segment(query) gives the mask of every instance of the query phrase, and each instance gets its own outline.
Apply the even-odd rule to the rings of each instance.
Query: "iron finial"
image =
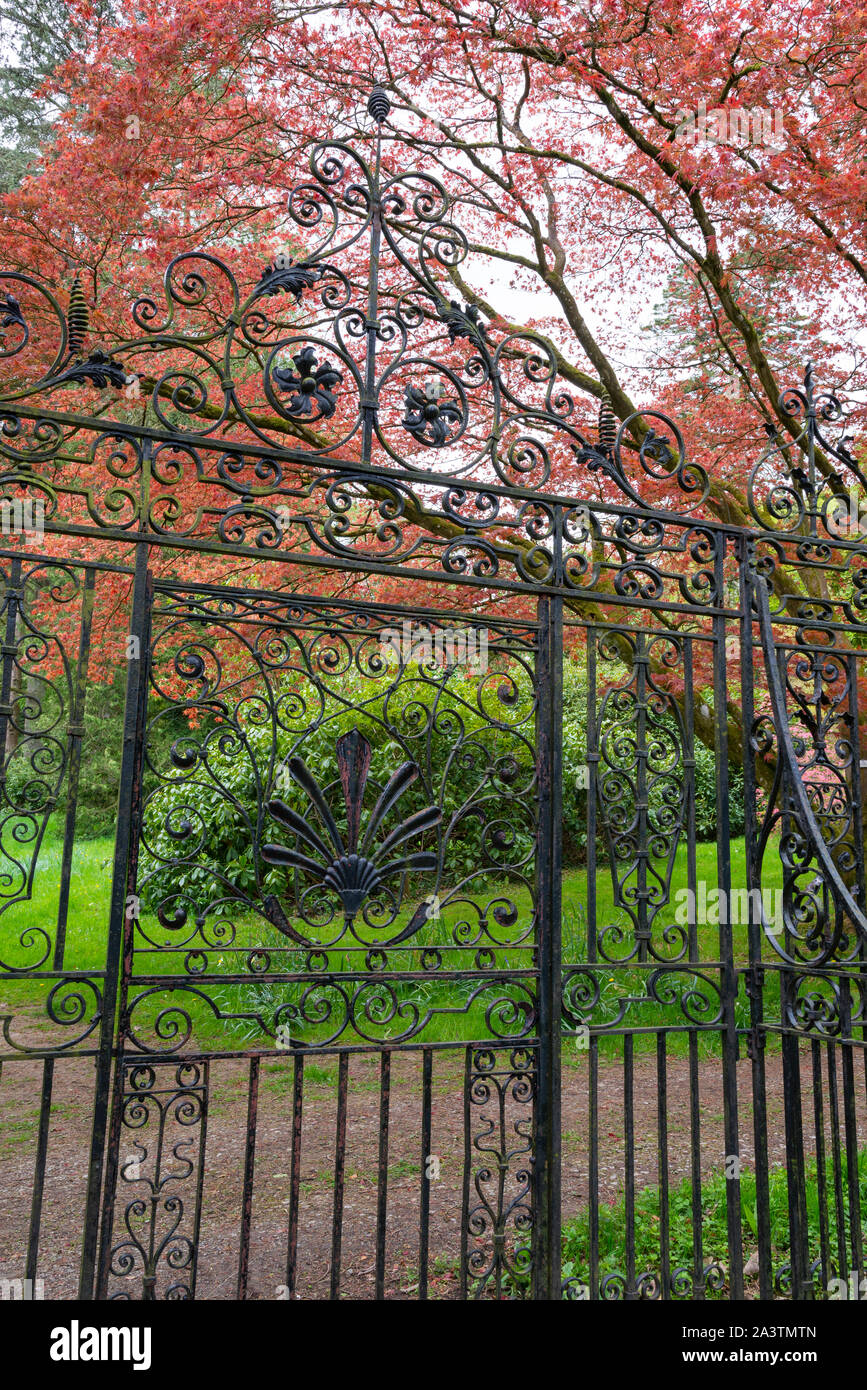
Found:
[[[603,389],[598,412],[598,443],[603,450],[612,451],[617,438],[618,426],[616,417],[613,411],[610,394],[607,389]]]
[[[373,88],[367,103],[367,110],[369,114],[378,124],[382,124],[387,118],[391,110],[391,104],[383,88],[378,85]]]
[[[82,350],[87,335],[89,323],[89,314],[81,283],[80,275],[76,272],[70,291],[66,319],[69,350],[74,354],[79,354]]]

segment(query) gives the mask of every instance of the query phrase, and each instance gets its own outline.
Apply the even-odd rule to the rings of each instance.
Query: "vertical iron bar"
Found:
[[[852,750],[853,849],[855,858],[855,886],[854,895],[862,907],[867,901],[867,885],[865,881],[863,793],[858,697],[858,657],[853,653],[847,659],[847,675],[849,690],[849,706],[848,719],[850,732],[849,737]],[[860,955],[863,962],[867,956],[867,946],[862,941]]]
[[[858,690],[858,657],[853,652],[848,659],[847,671],[849,691],[849,722],[852,757],[853,845],[855,860],[855,875],[854,896],[863,907],[867,901],[867,882],[865,878],[864,845],[864,817],[863,813],[864,783],[862,774]],[[860,1297],[860,1282],[863,1276],[863,1257],[861,1247],[861,1216],[860,1183],[858,1177],[857,1123],[854,1130],[856,1179],[854,1190],[857,1195],[857,1205],[851,1217],[853,1232],[857,1232],[858,1252],[856,1275],[858,1282],[856,1293]],[[848,1072],[844,1074],[844,1084],[848,1089],[854,1116],[855,1094],[854,1041],[850,1041],[848,1045],[850,1055]],[[859,942],[859,975],[862,981],[867,967],[867,942]],[[847,1007],[849,1011],[851,1036],[851,998],[848,981],[845,986]],[[859,1030],[862,1044],[867,1040],[867,1027],[863,1021]]]
[[[389,1119],[391,1064],[391,1052],[383,1049],[380,1056],[380,1100],[376,1242],[375,1297],[378,1302],[384,1299],[386,1252],[386,1228],[389,1139]]]
[[[376,412],[376,342],[378,327],[378,283],[382,217],[379,182],[381,149],[381,125],[378,125],[373,176],[368,298],[365,325],[366,333],[364,391],[362,408],[361,462],[368,466],[371,462],[373,437]]]
[[[537,957],[539,973],[539,1059],[536,1106],[536,1150],[534,1167],[536,1199],[534,1270],[534,1299],[559,1299],[561,1282],[561,1145],[560,1104],[561,964],[562,752],[562,656],[563,640],[562,599],[543,597],[538,602],[538,647],[537,670],[538,710],[537,733],[537,774],[539,793],[539,819],[537,853],[538,912]]]
[[[692,640],[687,638],[684,642],[684,698],[685,724],[684,779],[686,796],[687,872],[689,894],[688,950],[690,962],[697,963],[700,958],[697,925],[697,907],[698,899],[695,771],[694,684],[694,656]]]
[[[43,1078],[40,1115],[37,1139],[25,1275],[32,1282],[37,1276],[38,1255],[47,1153],[54,1075],[54,1058],[46,1058],[43,1062]]]
[[[624,1296],[626,1301],[634,1301],[637,1297],[635,1234],[635,1146],[634,1123],[634,1040],[631,1033],[626,1033],[623,1038],[624,1155],[625,1241],[626,1283]]]
[[[698,1056],[698,1039],[696,1030],[691,1028],[688,1034],[690,1113],[691,1198],[693,1233],[693,1299],[703,1300],[705,1296],[705,1284],[703,1252],[701,1146],[700,1090]]]
[[[650,660],[649,640],[644,634],[638,633],[635,645],[635,691],[637,708],[635,791],[636,823],[636,873],[637,915],[636,932],[638,947],[638,961],[643,964],[648,960],[649,923],[647,873],[649,854],[648,782],[647,702],[648,696],[647,668]]]
[[[432,1050],[426,1047],[423,1051],[422,1074],[421,1170],[419,1237],[419,1300],[426,1300],[428,1292],[430,1186],[432,1179],[429,1172],[431,1137]]]
[[[816,1149],[817,1177],[817,1201],[819,1221],[820,1255],[823,1287],[827,1290],[830,1277],[829,1240],[827,1198],[827,1183],[825,1157],[824,1114],[822,1080],[822,1059],[820,1042],[814,1038],[811,1042],[811,1051]]]
[[[589,1268],[590,1298],[595,1301],[600,1298],[599,1275],[599,1126],[598,1103],[598,1036],[591,1036],[589,1052],[589,1161],[588,1169],[589,1187],[589,1235],[590,1239]]]
[[[85,1232],[80,1273],[79,1298],[87,1301],[93,1297],[109,1096],[119,991],[125,994],[125,981],[134,923],[126,914],[126,898],[134,886],[137,861],[137,835],[142,766],[149,621],[152,591],[147,544],[137,545],[129,635],[138,642],[138,652],[128,662],[117,823],[110,904],[103,1011],[99,1052],[96,1069],[94,1114],[85,1211]],[[114,1152],[109,1145],[110,1186],[103,1216],[103,1237],[100,1253],[102,1287],[108,1275],[107,1261],[111,1238],[112,1209],[123,1085],[122,1043],[118,1034],[116,1069],[115,1112],[113,1119]],[[125,943],[123,963],[121,959],[121,941]]]
[[[337,1300],[340,1295],[340,1285],[346,1142],[348,1077],[349,1055],[344,1049],[339,1055],[336,1138],[335,1145],[335,1166],[330,1292],[331,1300]]]
[[[831,1152],[834,1187],[838,1268],[838,1277],[846,1282],[849,1273],[845,1231],[845,1209],[841,1162],[839,1110],[835,1044],[829,1040],[827,1047],[830,1146]]]
[[[726,618],[719,615],[713,619],[714,641],[714,686],[717,850],[717,880],[726,908],[719,925],[722,1009],[723,1092],[727,1224],[729,1267],[729,1295],[732,1300],[743,1300],[743,1253],[741,1224],[740,1163],[737,1081],[738,1042],[735,1011],[738,988],[738,975],[735,968],[732,924],[731,843],[729,807],[728,683],[726,665]],[[715,561],[716,592],[721,602],[725,590],[725,539],[719,536]]]
[[[804,1153],[800,1043],[798,1036],[790,1033],[791,1019],[796,1017],[796,998],[797,982],[790,968],[786,967],[780,971],[780,1015],[785,1031],[782,1038],[784,1113],[790,1235],[791,1295],[793,1300],[813,1299],[813,1287],[809,1272],[809,1240]],[[785,807],[791,804],[790,774],[784,767],[780,786],[781,804]],[[782,687],[786,688],[786,654],[784,649],[775,650]],[[781,832],[784,836],[790,833],[790,816],[784,813],[781,819]]]
[[[210,1091],[210,1062],[206,1057],[202,1062],[202,1117],[201,1121],[196,1192],[192,1239],[192,1258],[190,1276],[190,1299],[195,1300],[198,1272],[198,1254],[200,1243],[200,1238],[206,1154],[208,1110]]]
[[[250,1058],[249,1071],[247,1122],[245,1148],[245,1161],[242,1200],[237,1291],[236,1299],[241,1302],[246,1298],[249,1264],[249,1254],[254,1178],[260,1060],[259,1056],[254,1056]]]
[[[782,1038],[783,1081],[789,1211],[791,1279],[792,1299],[797,1300],[811,1297],[813,1285],[807,1281],[808,1253],[807,1215],[805,1183],[799,1039],[787,1031]],[[781,1009],[784,1020],[789,1017],[789,979],[787,970],[781,972]]]
[[[657,1034],[657,1115],[658,1137],[658,1174],[660,1237],[660,1268],[661,1298],[667,1301],[671,1297],[670,1274],[670,1221],[669,1196],[667,1105],[667,1060],[666,1055],[667,1035],[661,1029]]]
[[[472,1158],[470,1093],[472,1082],[472,1046],[467,1046],[465,1052],[464,1075],[464,1155],[461,1216],[460,1289],[462,1301],[466,1301],[468,1297],[469,1273],[468,1269],[469,1251],[469,1213],[471,1164]]]
[[[597,785],[599,761],[599,753],[597,741],[597,629],[588,627],[586,636],[587,650],[587,717],[586,740],[588,770],[587,809],[587,838],[586,845],[587,867],[586,881],[587,943],[587,959],[589,963],[595,963],[597,955],[596,843],[597,829]]]
[[[844,1126],[852,1267],[859,1285],[863,1272],[860,1189],[859,1179],[857,1121],[855,1110],[855,1086],[851,1015],[850,988],[848,978],[842,977],[839,982],[841,1001],[841,1032],[840,1039]]]
[[[293,1111],[290,1166],[290,1192],[287,1249],[286,1286],[290,1298],[294,1296],[296,1288],[297,1252],[301,1166],[303,1087],[304,1054],[295,1054],[294,1059],[293,1096]]]
[[[755,716],[755,666],[753,658],[753,592],[744,552],[739,550],[741,687],[743,718],[743,758],[745,833],[745,864],[748,894],[748,925],[750,1032],[749,1043],[753,1104],[753,1125],[755,1160],[756,1218],[759,1267],[759,1292],[761,1300],[768,1301],[773,1297],[768,1149],[767,1144],[767,1114],[762,956],[763,936],[761,921],[755,907],[754,892],[760,893],[761,886],[756,854],[758,841],[757,808],[758,802],[752,733]]]
[[[0,681],[0,762],[5,770],[7,759],[7,736],[13,713],[11,699],[14,666],[18,648],[17,629],[19,611],[22,606],[21,582],[22,578],[21,559],[16,557],[10,567],[9,582],[5,591],[6,603],[6,621],[4,639],[2,646],[2,677]]]

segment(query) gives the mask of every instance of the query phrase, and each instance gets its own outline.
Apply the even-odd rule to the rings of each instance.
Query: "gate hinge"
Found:
[[[765,965],[757,964],[748,968],[745,972],[745,985],[747,993],[751,998],[761,998],[765,980]]]
[[[745,986],[748,997],[754,1002],[761,1000],[765,979],[765,967],[761,964],[754,964],[745,971]],[[747,1034],[747,1056],[752,1060],[757,1060],[766,1046],[766,1033],[761,1023],[753,1023]]]
[[[758,1060],[766,1045],[766,1034],[762,1025],[755,1025],[747,1032],[747,1055],[750,1060]]]

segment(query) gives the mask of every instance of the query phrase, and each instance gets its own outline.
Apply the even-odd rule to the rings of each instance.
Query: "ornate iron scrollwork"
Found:
[[[208,1062],[196,1060],[162,1067],[134,1063],[124,1068],[121,1145],[126,1147],[119,1169],[119,1183],[116,1198],[123,1229],[110,1254],[107,1297],[126,1301],[135,1294],[143,1300],[185,1301],[194,1298],[198,1256],[198,1232],[201,1209],[201,1177],[204,1163],[209,1071]]]
[[[624,630],[603,637],[598,644],[600,657],[616,663],[630,662],[626,678],[608,687],[598,711],[596,741],[600,752],[596,783],[600,820],[607,838],[615,904],[629,920],[628,929],[619,923],[608,924],[599,934],[599,947],[605,958],[675,960],[686,954],[687,936],[684,927],[670,920],[661,932],[654,932],[656,919],[668,907],[676,850],[685,831],[687,804],[684,731],[677,704],[651,673],[652,658],[664,669],[675,667],[682,655],[678,640],[662,636],[647,638]]]
[[[765,933],[777,953],[792,964],[808,960],[813,966],[856,958],[859,941],[867,942],[867,916],[847,880],[859,860],[854,842],[856,798],[850,780],[860,772],[854,767],[848,703],[850,682],[841,655],[824,645],[813,647],[802,637],[802,646],[780,652],[774,639],[767,581],[759,574],[753,580],[774,723],[760,717],[751,733],[754,750],[767,751],[774,742],[778,758],[776,778],[761,836],[760,856],[767,845],[772,827],[781,828],[780,853],[784,868],[783,932],[764,920]],[[787,703],[788,692],[806,736],[793,735]],[[794,665],[794,677],[784,684],[780,669],[780,658]],[[846,930],[847,920],[855,930],[855,939]]]
[[[320,500],[335,488],[370,500],[370,470],[405,491],[408,519],[395,529],[412,534],[423,517],[455,521],[455,486],[460,479],[467,500],[459,519],[489,533],[485,545],[468,534],[465,544],[478,556],[472,576],[495,579],[506,556],[525,582],[561,581],[536,528],[523,523],[564,460],[603,478],[607,500],[650,512],[654,504],[694,513],[709,494],[702,468],[688,460],[678,426],[657,411],[636,413],[616,429],[610,412],[597,442],[592,408],[581,410],[548,341],[532,331],[504,331],[452,295],[451,273],[469,252],[443,183],[427,172],[389,172],[379,156],[371,163],[345,141],[324,141],[310,147],[309,174],[288,196],[285,249],[270,257],[255,285],[242,288],[229,264],[207,251],[183,252],[165,268],[162,307],[151,294],[136,299],[129,324],[113,324],[96,345],[81,284],[76,277],[66,309],[38,278],[15,270],[0,274],[0,355],[7,372],[0,389],[0,492],[10,485],[53,488],[59,520],[85,517],[97,531],[116,532],[135,526],[165,538],[196,539],[218,549],[242,545],[253,527],[255,546],[276,552],[304,526],[321,533],[333,520]],[[162,432],[160,469],[141,459],[141,406]],[[108,476],[90,469],[84,483],[57,466],[62,453],[105,463]],[[119,486],[105,456],[116,446],[127,456]],[[76,418],[54,396],[74,388],[80,393]],[[267,467],[261,457],[252,476],[244,471],[245,454],[274,451]],[[300,497],[304,515],[285,527],[285,513]],[[394,565],[401,548],[375,558]],[[244,506],[234,498],[243,479]]]

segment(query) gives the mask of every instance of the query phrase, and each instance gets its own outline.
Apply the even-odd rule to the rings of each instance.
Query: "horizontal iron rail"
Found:
[[[710,518],[706,520],[687,513],[652,508],[640,509],[633,504],[607,503],[592,497],[552,493],[531,488],[511,487],[493,480],[467,479],[461,475],[410,469],[398,466],[379,467],[301,448],[269,447],[258,442],[246,444],[228,439],[216,440],[206,435],[180,434],[126,422],[118,423],[78,414],[42,410],[12,404],[1,407],[4,414],[15,414],[25,418],[63,424],[105,436],[205,450],[224,455],[306,465],[321,473],[331,470],[370,479],[371,483],[399,482],[439,490],[456,490],[570,509],[583,508],[610,516],[644,516],[689,529],[697,525],[713,531],[766,539],[769,533],[758,527],[740,527]],[[773,539],[798,543],[810,538],[796,533],[773,532]],[[269,491],[251,492],[248,500],[262,502],[268,497],[279,497],[281,489],[277,487]],[[454,520],[448,513],[430,512],[431,516]],[[227,488],[227,492],[239,498],[246,497],[246,493]],[[851,548],[858,549],[857,543],[849,543]]]

